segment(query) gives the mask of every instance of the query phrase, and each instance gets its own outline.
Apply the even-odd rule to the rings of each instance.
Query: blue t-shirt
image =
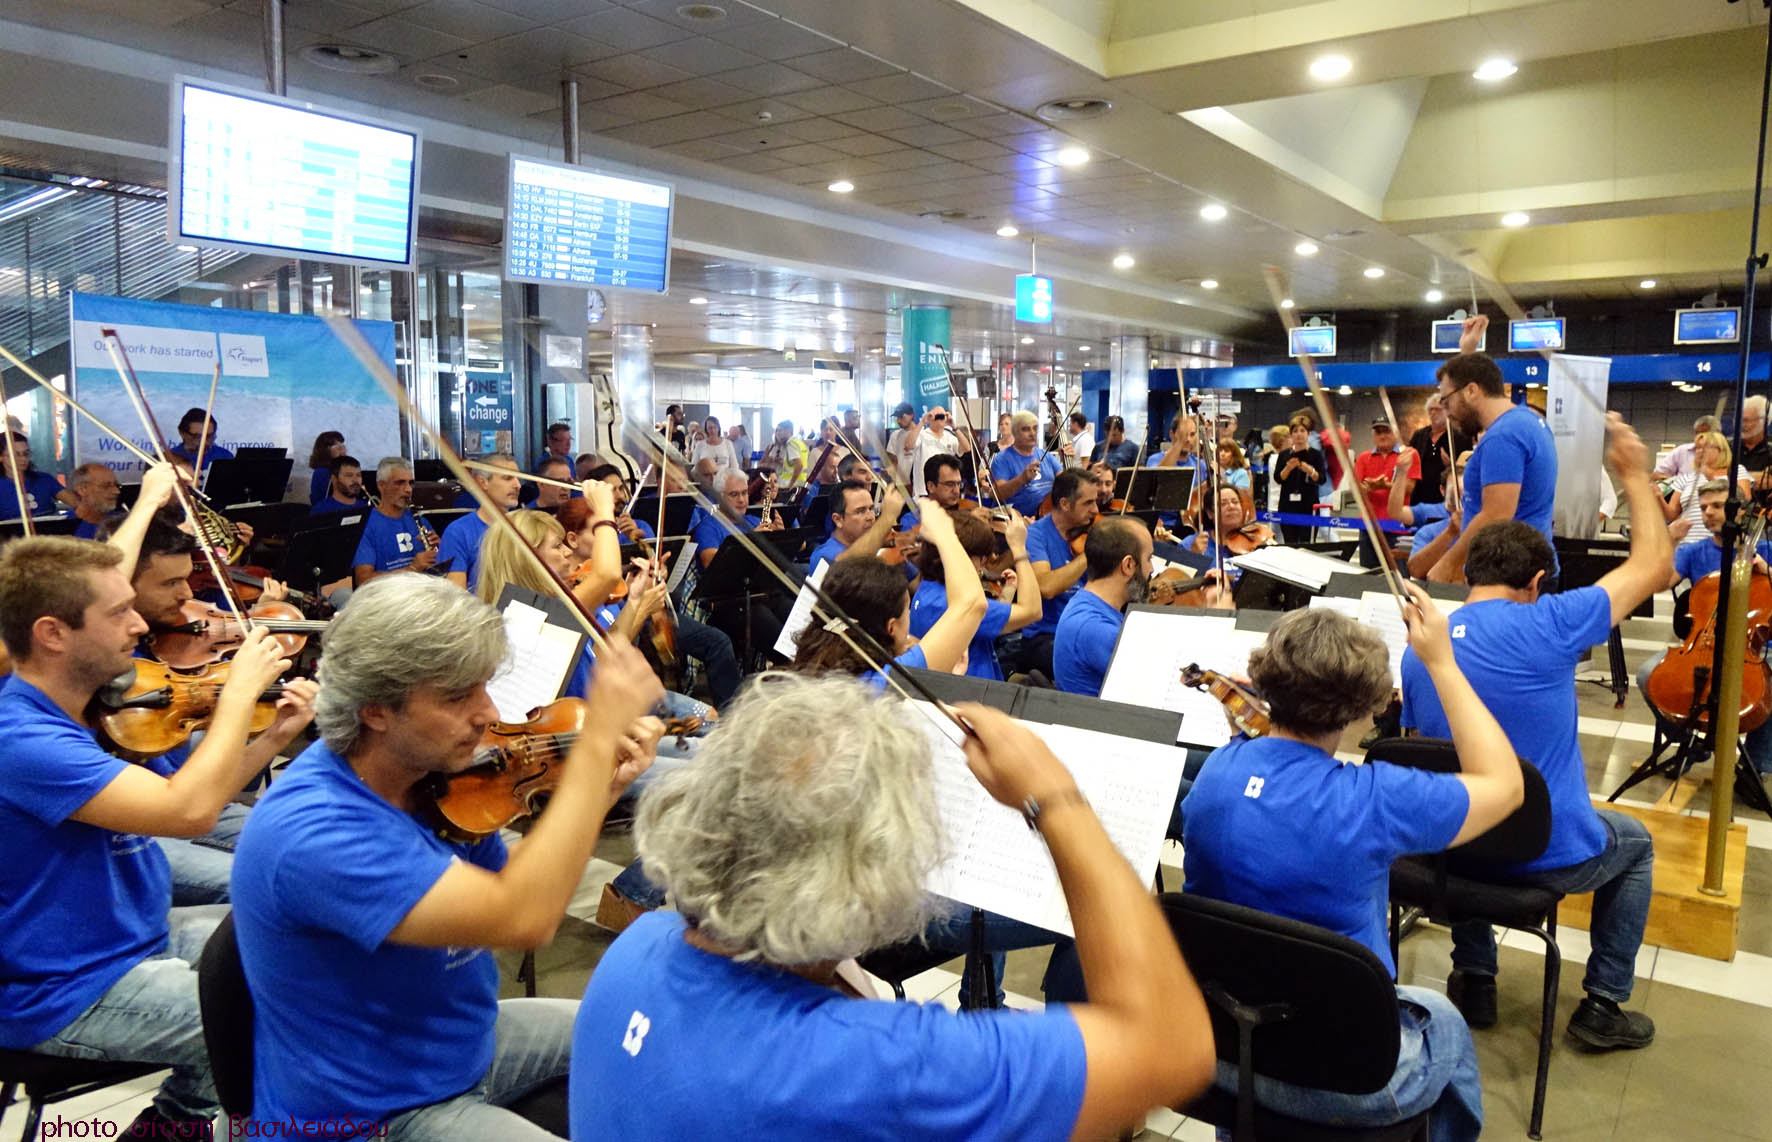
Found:
[[[485,947],[416,947],[386,942],[389,934],[458,859],[495,871],[505,865],[506,847],[496,835],[474,846],[444,842],[415,818],[376,795],[339,755],[317,742],[304,751],[253,808],[239,841],[230,889],[240,949],[256,1007],[253,1117],[259,1121],[383,1120],[399,1111],[449,1098],[468,1090],[483,1077],[493,1057],[499,976],[496,961]]]
[[[833,536],[814,549],[809,558],[809,572],[815,572],[823,563],[835,560],[847,550],[848,546]]]
[[[1469,683],[1500,724],[1518,756],[1536,766],[1546,781],[1551,802],[1552,836],[1542,856],[1521,866],[1524,870],[1555,869],[1577,864],[1600,853],[1607,835],[1592,805],[1578,734],[1578,712],[1574,676],[1577,664],[1589,648],[1606,641],[1611,627],[1611,601],[1604,588],[1592,586],[1541,598],[1531,605],[1501,600],[1466,603],[1449,617],[1455,659]],[[1450,738],[1449,724],[1427,671],[1412,650],[1406,650],[1402,662],[1403,725],[1433,737]]]
[[[312,504],[310,512],[311,516],[349,511],[367,508],[368,504],[367,499],[361,498],[350,504],[341,503],[329,493]]]
[[[22,1050],[50,1037],[82,1014],[138,962],[165,950],[172,897],[171,875],[165,855],[152,838],[108,830],[68,819],[130,766],[100,749],[91,730],[75,722],[34,686],[12,675],[0,699],[0,873],[0,1046]]]
[[[1515,406],[1504,413],[1489,425],[1466,464],[1464,482],[1466,522],[1473,520],[1482,509],[1484,487],[1493,484],[1520,484],[1519,497],[1514,517],[1538,529],[1553,546],[1552,576],[1558,573],[1552,530],[1553,505],[1558,471],[1553,438],[1546,422],[1525,406]]]
[[[235,458],[235,454],[230,450],[212,441],[203,451],[204,470],[215,460]],[[197,458],[194,453],[185,449],[182,442],[165,449],[170,456],[178,456],[194,466]]]
[[[595,643],[587,638],[582,647],[579,658],[565,685],[561,696],[582,699],[588,696],[595,670]],[[616,621],[626,600],[619,603],[606,604],[597,610],[596,618],[606,631]]]
[[[1002,634],[1012,611],[1011,604],[987,598],[986,611],[977,631],[968,645],[966,676],[999,681],[1004,679],[995,651],[995,640]],[[945,584],[925,579],[912,597],[910,627],[911,634],[919,638],[927,634],[946,611],[948,605]]]
[[[689,533],[699,550],[717,550],[720,544],[730,533],[727,525],[733,522],[729,518],[723,521],[698,506],[689,523]],[[741,530],[747,533],[755,529],[761,521],[758,516],[744,515],[738,525]]]
[[[1087,1069],[1083,1040],[1068,1009],[1055,1005],[1040,1014],[981,1012],[956,1015],[937,1005],[858,1000],[772,967],[742,963],[695,949],[684,940],[685,923],[677,912],[655,912],[639,918],[605,953],[587,987],[575,1026],[569,1096],[573,1138],[645,1142],[709,1136],[815,1142],[839,1138],[937,1142],[978,1139],[1057,1140],[1069,1138],[1081,1108]]]
[[[63,489],[62,484],[49,474],[29,468],[25,474],[24,487],[26,508],[32,516],[53,514],[61,510],[55,498]],[[0,476],[0,519],[19,519],[19,498],[13,482],[9,477]]]
[[[80,539],[97,539],[101,525],[83,520],[78,524],[73,537]]]
[[[1059,690],[1098,698],[1124,621],[1122,613],[1092,591],[1080,590],[1059,619],[1053,648],[1054,680]]]
[[[1449,511],[1444,503],[1425,503],[1412,506],[1411,511],[1414,527],[1418,529],[1416,533],[1417,543],[1428,526],[1435,524],[1445,524],[1449,522]]]
[[[442,534],[437,556],[438,564],[448,564],[448,573],[465,573],[467,587],[471,592],[477,588],[478,570],[482,540],[491,526],[475,512],[456,518]]]
[[[317,505],[321,500],[329,497],[331,472],[329,468],[323,466],[312,471],[310,482],[310,505]]]
[[[994,480],[1007,481],[1018,478],[1031,464],[1039,463],[1039,473],[1007,502],[1025,516],[1032,517],[1036,512],[1040,503],[1051,491],[1054,477],[1062,470],[1062,463],[1059,457],[1040,448],[1030,455],[1024,455],[1012,447],[997,454],[990,462],[990,475]]]
[[[1412,546],[1412,551],[1422,551],[1450,527],[1450,519],[1443,519],[1419,528],[1415,533]]]
[[[1400,855],[1443,851],[1457,835],[1469,811],[1469,794],[1457,776],[1384,764],[1346,765],[1315,746],[1280,737],[1237,739],[1209,755],[1187,796],[1184,842],[1185,891],[1328,928],[1366,945],[1395,975],[1386,926],[1390,867]]]
[[[921,645],[915,646],[892,660],[888,667],[899,666],[920,669],[928,669],[928,663]],[[868,672],[861,676],[861,681],[865,684],[882,691],[886,689],[888,684],[884,672],[876,670]]]
[[[1139,448],[1133,440],[1123,440],[1120,445],[1109,447],[1105,442],[1098,444],[1095,453],[1095,459],[1114,469],[1133,467],[1138,458]]]
[[[1049,515],[1038,520],[1028,528],[1026,542],[1031,563],[1045,562],[1052,571],[1057,571],[1071,562],[1073,558],[1069,543],[1058,529],[1053,517]],[[1044,599],[1042,617],[1022,630],[1022,635],[1028,637],[1056,631],[1059,620],[1067,604],[1080,588],[1080,579],[1056,597]]]
[[[1677,545],[1673,554],[1674,568],[1683,579],[1694,585],[1707,575],[1722,570],[1722,547],[1711,537],[1707,537],[1708,541]],[[1757,555],[1772,565],[1772,541],[1762,540],[1757,548]]]
[[[368,513],[358,547],[353,557],[353,566],[370,565],[376,573],[402,569],[412,563],[421,545],[416,521],[410,511],[402,512],[400,516],[391,518],[379,509]]]

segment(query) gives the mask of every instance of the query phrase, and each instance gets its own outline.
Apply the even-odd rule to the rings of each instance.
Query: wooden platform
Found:
[[[1615,803],[1606,807],[1642,820],[1655,841],[1654,890],[1644,943],[1720,960],[1732,960],[1737,949],[1737,935],[1747,843],[1746,827],[1738,822],[1731,825],[1727,844],[1723,896],[1713,897],[1701,892],[1709,818]],[[1567,896],[1558,912],[1559,924],[1586,930],[1590,924],[1592,895]]]

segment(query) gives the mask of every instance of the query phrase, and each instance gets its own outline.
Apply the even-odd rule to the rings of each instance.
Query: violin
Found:
[[[1204,691],[1218,700],[1225,708],[1227,716],[1237,731],[1249,737],[1265,736],[1271,729],[1268,705],[1252,691],[1226,676],[1215,671],[1203,669],[1196,664],[1190,664],[1181,671],[1181,680],[1184,685]]]
[[[1164,606],[1208,607],[1215,606],[1217,601],[1209,597],[1208,592],[1217,579],[1215,573],[1192,577],[1182,567],[1170,567],[1152,576],[1149,582],[1146,602],[1151,605]]]
[[[133,670],[98,692],[95,699],[97,728],[117,753],[137,762],[164,754],[187,741],[192,734],[207,727],[213,715],[220,691],[228,679],[231,663],[213,662],[196,673],[182,673],[162,662],[137,658]],[[274,685],[261,694],[250,722],[249,734],[257,734],[270,727],[276,718],[276,703],[283,693],[282,685]]]
[[[1693,625],[1682,646],[1671,648],[1649,676],[1644,687],[1645,697],[1663,714],[1684,724],[1708,728],[1716,644],[1721,625],[1716,608],[1723,570],[1709,574],[1694,585],[1687,598]],[[1766,649],[1772,638],[1772,574],[1753,566],[1748,576],[1747,633],[1744,661],[1730,666],[1741,671],[1739,727],[1744,734],[1760,727],[1772,713],[1772,667],[1767,664]],[[1739,559],[1753,560],[1763,528],[1763,516],[1757,516],[1744,537]]]
[[[181,608],[182,623],[152,631],[148,637],[149,648],[160,662],[175,669],[189,669],[216,662],[239,647],[246,631],[227,611],[196,600],[188,600]],[[328,624],[322,620],[307,620],[293,603],[260,602],[245,614],[256,625],[264,625],[281,646],[283,656],[293,658],[305,648],[308,636],[324,630]]]
[[[561,779],[566,759],[582,728],[586,706],[582,699],[562,698],[532,712],[528,720],[521,723],[494,722],[484,731],[472,767],[451,775],[433,774],[418,786],[420,815],[445,839],[466,843],[480,842],[518,819],[538,814]],[[666,719],[666,735],[681,739],[700,731],[705,723],[701,717]]]
[[[255,603],[261,596],[265,586],[265,580],[274,577],[268,568],[254,565],[236,566],[226,565],[223,569],[232,587],[236,599],[243,603]],[[300,608],[308,617],[319,618],[330,616],[335,611],[330,603],[317,596],[292,589],[288,593],[288,601]],[[189,579],[191,590],[197,594],[220,589],[215,576],[205,563],[199,563]]]

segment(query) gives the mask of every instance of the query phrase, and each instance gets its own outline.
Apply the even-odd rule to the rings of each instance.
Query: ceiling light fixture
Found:
[[[1031,336],[1024,336],[1020,339],[1020,343],[1024,345],[1032,345],[1036,339]]]
[[[1337,390],[1338,395],[1351,396],[1353,391],[1350,385],[1342,384]]]
[[[1429,303],[1438,303],[1442,301],[1444,296],[1443,292],[1438,289],[1430,289],[1424,296],[1424,300]]]
[[[460,307],[463,312],[476,310],[477,306],[475,303],[463,303]]]
[[[827,186],[827,190],[833,193],[842,194],[847,194],[852,192],[855,188],[853,183],[846,179],[843,179],[832,182]]]
[[[1472,74],[1475,79],[1486,82],[1496,82],[1514,75],[1519,69],[1511,60],[1501,57],[1495,57],[1484,61]]]
[[[1284,310],[1289,310],[1295,307],[1295,299],[1287,298],[1280,301],[1280,307]]]
[[[360,287],[360,293],[364,295],[371,295],[375,292],[373,287],[366,285]]]
[[[1288,396],[1292,395],[1292,391],[1290,387],[1282,386],[1277,391],[1278,395],[1284,396]]]
[[[1315,256],[1319,251],[1319,246],[1314,242],[1307,239],[1296,244],[1294,248],[1295,253],[1300,256],[1307,257]]]
[[[702,296],[697,296],[689,298],[689,305],[705,306],[709,303],[709,299]]]
[[[1221,204],[1215,203],[1210,203],[1200,208],[1199,214],[1202,219],[1212,222],[1222,221],[1228,214],[1227,208]]]
[[[1092,347],[1088,345],[1081,345],[1079,348],[1079,352],[1087,353],[1092,351]]]
[[[1207,290],[1216,290],[1219,286],[1219,282],[1215,279],[1203,279],[1200,283],[1201,288]]]
[[[1122,253],[1115,256],[1112,263],[1115,268],[1123,270],[1132,268],[1135,264],[1135,260],[1132,255],[1126,253]]]
[[[180,244],[176,248],[179,252],[188,253],[193,253],[197,252],[198,248],[197,246],[185,244]]]
[[[1646,290],[1650,290],[1656,288],[1658,284],[1657,279],[1644,279],[1639,282],[1639,288]]]
[[[1526,226],[1530,221],[1530,215],[1522,211],[1512,211],[1502,215],[1500,220],[1502,227],[1515,228]]]
[[[1320,57],[1311,63],[1308,70],[1311,77],[1321,81],[1332,81],[1344,78],[1351,73],[1353,65],[1351,60],[1344,56],[1332,54]]]
[[[836,323],[841,323],[844,319],[842,312],[834,311],[829,314],[827,319],[831,322]]]
[[[1383,277],[1385,273],[1384,268],[1377,266],[1369,266],[1362,272],[1366,278],[1375,280]]]
[[[1005,223],[997,228],[996,235],[1003,238],[1012,238],[1018,236],[1020,232],[1017,227],[1009,223]]]
[[[1090,159],[1090,152],[1082,146],[1070,145],[1061,149],[1055,154],[1054,159],[1059,165],[1069,167],[1076,167],[1086,164]]]

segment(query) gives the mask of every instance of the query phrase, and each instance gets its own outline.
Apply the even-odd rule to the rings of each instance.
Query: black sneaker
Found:
[[[1583,999],[1571,1017],[1567,1030],[1569,1035],[1591,1048],[1602,1050],[1643,1048],[1654,1040],[1654,1025],[1651,1019],[1642,1013],[1622,1010],[1617,1005],[1588,996]]]
[[[1469,974],[1455,969],[1448,975],[1446,987],[1447,996],[1464,1016],[1469,1027],[1474,1030],[1492,1027],[1497,1021],[1497,996],[1496,981],[1493,975]]]

